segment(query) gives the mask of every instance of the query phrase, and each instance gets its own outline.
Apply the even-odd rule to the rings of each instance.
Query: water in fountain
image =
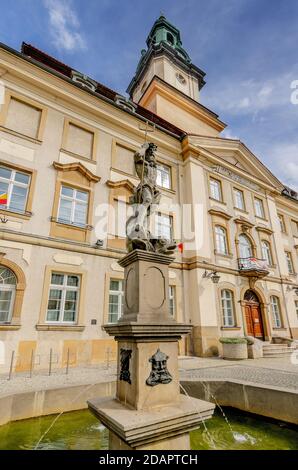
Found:
[[[38,450],[40,444],[48,433],[53,427],[58,420],[65,412],[63,409],[56,417],[55,417],[50,425],[42,435],[36,444],[33,450]],[[84,393],[88,390],[90,389],[98,383],[94,383],[90,385],[89,385],[83,390],[77,394],[73,400],[71,400],[70,404],[72,404]]]

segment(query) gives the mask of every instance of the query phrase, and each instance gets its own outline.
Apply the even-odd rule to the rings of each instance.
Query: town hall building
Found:
[[[157,146],[158,184],[163,197],[155,215],[156,229],[161,236],[176,240],[181,247],[169,269],[169,299],[171,313],[177,321],[192,324],[192,333],[180,342],[180,355],[216,356],[221,354],[220,337],[254,336],[268,345],[277,337],[298,339],[298,194],[283,184],[241,141],[222,137],[226,125],[214,111],[201,104],[200,91],[206,84],[206,74],[193,63],[183,47],[179,30],[162,15],[153,25],[133,77],[124,96],[24,42],[20,53],[0,43],[0,83],[4,91],[4,103],[0,105],[0,338],[5,352],[0,368],[0,373],[8,371],[12,362],[14,371],[28,370],[33,363],[35,368],[46,369],[51,355],[54,366],[102,364],[115,357],[115,343],[102,329],[103,324],[116,322],[121,317],[123,306],[123,270],[117,262],[126,252],[125,235],[111,216],[127,204],[138,181],[134,168],[134,153],[143,144],[145,136]],[[195,227],[193,244],[184,238],[183,222],[173,209],[173,207],[189,207],[191,224]],[[110,208],[107,214],[107,237],[97,235],[102,206]]]

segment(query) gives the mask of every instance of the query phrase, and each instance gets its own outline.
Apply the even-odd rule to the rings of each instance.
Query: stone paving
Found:
[[[280,359],[276,358],[267,358],[251,360],[235,361],[227,361],[220,358],[179,357],[179,362],[180,380],[228,380],[228,379],[279,387],[297,391],[298,389],[298,364],[293,364],[289,357]],[[49,377],[46,371],[35,371],[31,379],[27,373],[22,373],[14,374],[9,382],[6,375],[0,376],[0,397],[23,392],[58,388],[84,384],[87,385],[116,380],[116,366],[112,362],[109,367],[101,366],[94,366],[74,368],[70,368],[67,376],[64,369],[56,369],[53,374]]]
[[[288,356],[287,358],[264,359],[237,361],[225,361],[221,359],[210,359],[196,358],[192,364],[187,359],[180,362],[180,379],[182,380],[232,380],[239,381],[243,383],[252,383],[277,387],[284,388],[290,391],[298,391],[298,364],[293,364]]]

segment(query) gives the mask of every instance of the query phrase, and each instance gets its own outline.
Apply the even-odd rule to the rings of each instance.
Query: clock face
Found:
[[[176,76],[177,79],[179,83],[184,85],[186,84],[186,80],[182,74],[181,73],[177,73]]]

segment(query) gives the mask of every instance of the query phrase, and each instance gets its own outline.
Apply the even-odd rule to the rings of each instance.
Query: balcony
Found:
[[[268,264],[266,260],[262,259],[258,259],[254,257],[250,257],[246,258],[238,258],[238,268],[240,273],[245,276],[252,277],[262,278],[268,275],[269,273]]]

